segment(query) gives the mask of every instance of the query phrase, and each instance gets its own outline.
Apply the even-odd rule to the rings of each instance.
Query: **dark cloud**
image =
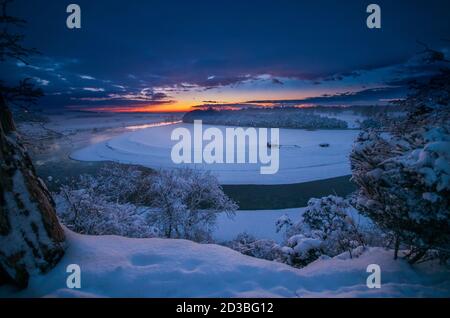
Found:
[[[247,101],[247,103],[254,104],[266,104],[270,103],[275,104],[301,104],[324,105],[336,105],[367,104],[384,104],[389,100],[401,98],[406,94],[406,87],[381,87],[368,89],[355,92],[347,92],[336,94],[325,94],[321,96],[294,100],[261,100]]]
[[[257,104],[247,103],[206,103],[199,105],[193,106],[193,108],[198,109],[214,109],[218,110],[229,109],[234,109],[255,108],[260,108],[261,106]]]
[[[348,71],[346,72],[342,72],[337,74],[333,74],[329,76],[327,76],[321,79],[323,81],[341,81],[345,79],[346,78],[355,78],[361,76],[361,75],[360,71]]]
[[[270,75],[273,85],[277,89],[288,87],[288,78],[308,81],[312,84],[338,82],[345,86],[347,80],[356,78],[365,72],[391,66],[405,64],[394,77],[388,79],[391,85],[404,83],[410,75],[422,72],[419,65],[407,60],[416,52],[424,49],[416,44],[416,39],[425,39],[431,47],[438,47],[450,32],[448,17],[450,2],[439,0],[422,1],[418,0],[402,1],[381,0],[377,2],[383,9],[383,29],[374,31],[365,26],[365,5],[356,0],[346,1],[345,5],[334,0],[310,1],[271,0],[251,1],[217,1],[203,0],[187,1],[181,0],[167,1],[111,0],[105,1],[77,0],[82,9],[82,30],[70,30],[65,27],[66,5],[65,1],[15,0],[13,13],[27,19],[26,44],[39,49],[44,55],[33,60],[31,66],[9,64],[0,68],[10,82],[27,75],[44,85],[48,96],[41,105],[65,105],[88,100],[93,104],[119,103],[170,102],[176,93],[190,91],[201,91],[224,87],[237,87],[244,83],[256,81],[261,74]],[[167,96],[157,95],[162,86]],[[139,93],[147,87],[147,94]]]
[[[276,78],[273,78],[272,81],[273,85],[274,84],[284,85],[284,83],[280,80]]]

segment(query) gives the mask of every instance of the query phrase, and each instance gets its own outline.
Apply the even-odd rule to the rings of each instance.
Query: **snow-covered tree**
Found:
[[[76,182],[76,187],[80,189],[83,188],[88,188],[104,197],[110,201],[114,202],[123,203],[132,202],[138,204],[147,204],[151,201],[148,196],[151,182],[150,178],[151,172],[140,167],[131,165],[126,165],[115,163],[109,163],[104,165],[95,176],[89,175],[82,175]]]
[[[201,242],[210,241],[212,232],[218,213],[226,213],[231,216],[237,208],[236,204],[226,196],[216,178],[208,173],[186,169],[150,172],[135,166],[129,166],[117,164],[107,164],[96,176],[84,175],[70,187],[63,187],[59,197],[65,198],[65,204],[61,206],[60,212],[62,220],[71,228],[78,232],[94,234],[113,234],[135,237],[147,237],[149,229],[152,236],[157,228],[158,235],[169,238],[182,238]],[[127,228],[128,221],[122,221],[117,224],[111,223],[116,220],[115,213],[124,218],[128,214],[136,228],[124,229],[119,229],[121,223]],[[142,210],[145,210],[145,227],[142,222]],[[92,215],[92,221],[89,216]]]
[[[316,114],[312,109],[289,107],[280,107],[276,108],[261,109],[255,108],[246,108],[238,110],[217,110],[213,109],[201,110],[195,110],[184,115],[183,120],[185,122],[191,123],[195,120],[202,120],[204,124],[219,125],[241,126],[252,127],[274,127],[287,128],[310,129],[345,129],[349,127],[346,122],[337,118],[333,118]]]
[[[349,252],[351,257],[352,250],[357,247],[365,245],[364,237],[360,232],[358,224],[351,216],[348,211],[352,208],[348,202],[342,198],[330,195],[330,196],[317,199],[315,198],[309,200],[308,205],[297,224],[285,216],[276,222],[277,231],[285,230],[285,245],[282,249],[283,254],[287,263],[296,266],[304,266],[324,255],[331,257],[345,252]]]
[[[225,195],[217,179],[208,172],[204,172],[187,169],[176,169],[178,170],[165,171],[163,170],[152,176],[150,188],[152,199],[152,206],[160,211],[153,215],[153,220],[160,228],[167,238],[183,238],[198,241],[206,241],[210,240],[210,235],[219,213],[225,213],[229,215],[233,215],[238,206]]]
[[[443,257],[450,254],[450,209],[449,205],[450,187],[450,71],[445,69],[426,83],[414,83],[412,94],[401,103],[409,111],[405,120],[398,120],[385,127],[385,132],[370,130],[361,133],[357,139],[350,157],[353,171],[353,179],[358,185],[357,207],[381,227],[395,237],[395,258],[402,243],[410,247],[410,252],[407,256],[412,264],[423,259],[430,249],[437,249]]]
[[[327,256],[322,247],[323,243],[320,239],[306,236],[302,234],[298,234],[290,237],[281,248],[282,261],[292,266],[297,267],[303,267],[324,256],[327,257]]]
[[[61,220],[66,226],[77,233],[93,235],[115,235],[138,238],[146,238],[158,236],[157,229],[148,224],[147,217],[148,209],[140,208],[132,204],[124,204],[108,201],[106,196],[95,192],[91,186],[83,189],[74,189],[64,186],[61,191],[56,200],[58,213]]]

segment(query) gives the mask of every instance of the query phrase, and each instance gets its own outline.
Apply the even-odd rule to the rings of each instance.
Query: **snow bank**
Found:
[[[287,184],[304,182],[348,175],[351,173],[348,157],[354,140],[359,131],[354,130],[324,130],[312,131],[292,129],[280,129],[280,168],[277,174],[271,175],[260,175],[260,164],[189,164],[189,168],[209,170],[216,175],[222,184]],[[154,127],[123,134],[107,141],[100,142],[72,153],[71,158],[83,161],[114,161],[122,163],[136,164],[154,168],[176,168],[181,166],[173,163],[170,155],[172,147],[176,142],[171,140],[171,134],[174,128],[184,127],[190,130],[193,136],[193,124],[176,124],[162,127]],[[318,145],[325,142],[329,143],[331,147],[323,148]],[[215,126],[224,132],[225,126]],[[211,126],[203,125],[204,130]]]
[[[203,245],[183,240],[155,239],[130,239],[113,236],[85,236],[66,231],[69,247],[65,256],[55,269],[46,275],[36,276],[31,279],[29,288],[20,292],[15,292],[9,287],[0,287],[0,297],[196,297],[365,297],[369,296],[386,297],[398,296],[415,297],[429,296],[444,297],[450,296],[450,272],[437,267],[417,268],[413,269],[402,260],[394,261],[391,252],[376,247],[365,252],[357,259],[338,258],[317,261],[302,269],[295,269],[283,264],[252,258],[218,245]],[[367,289],[366,284],[366,266],[373,263],[380,264],[382,272],[382,289]],[[70,264],[79,264],[81,268],[81,289],[71,290],[66,288],[66,267]]]

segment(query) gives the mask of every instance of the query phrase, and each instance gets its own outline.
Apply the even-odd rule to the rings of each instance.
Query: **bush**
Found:
[[[365,240],[361,233],[358,225],[348,212],[351,208],[348,202],[342,198],[334,196],[330,196],[318,199],[310,199],[307,207],[299,221],[295,223],[285,216],[277,221],[277,231],[285,231],[285,242],[282,250],[284,259],[288,264],[301,267],[306,265],[322,256],[327,256],[332,257],[348,251],[351,254],[354,248],[365,245]]]
[[[247,233],[240,233],[235,239],[231,241],[226,243],[225,245],[245,255],[268,260],[280,260],[281,256],[280,246],[274,241],[265,239],[257,239],[253,236]]]

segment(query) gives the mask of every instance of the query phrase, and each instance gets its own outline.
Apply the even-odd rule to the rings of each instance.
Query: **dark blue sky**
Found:
[[[443,0],[413,1],[373,1],[382,7],[382,30],[372,30],[366,27],[366,8],[370,1],[293,1],[191,1],[85,0],[61,1],[16,0],[10,12],[27,19],[26,43],[39,49],[44,55],[31,59],[31,67],[14,62],[2,66],[2,73],[14,80],[24,76],[32,77],[48,94],[40,103],[45,106],[83,108],[133,110],[137,108],[149,110],[180,110],[205,102],[232,103],[266,100],[302,100],[306,103],[337,104],[349,104],[382,103],[405,94],[405,80],[427,76],[435,70],[432,65],[424,65],[420,53],[424,49],[416,41],[426,42],[430,47],[446,51],[450,44],[441,39],[450,39],[450,1]],[[82,30],[70,30],[66,28],[66,6],[74,1],[82,8]]]

